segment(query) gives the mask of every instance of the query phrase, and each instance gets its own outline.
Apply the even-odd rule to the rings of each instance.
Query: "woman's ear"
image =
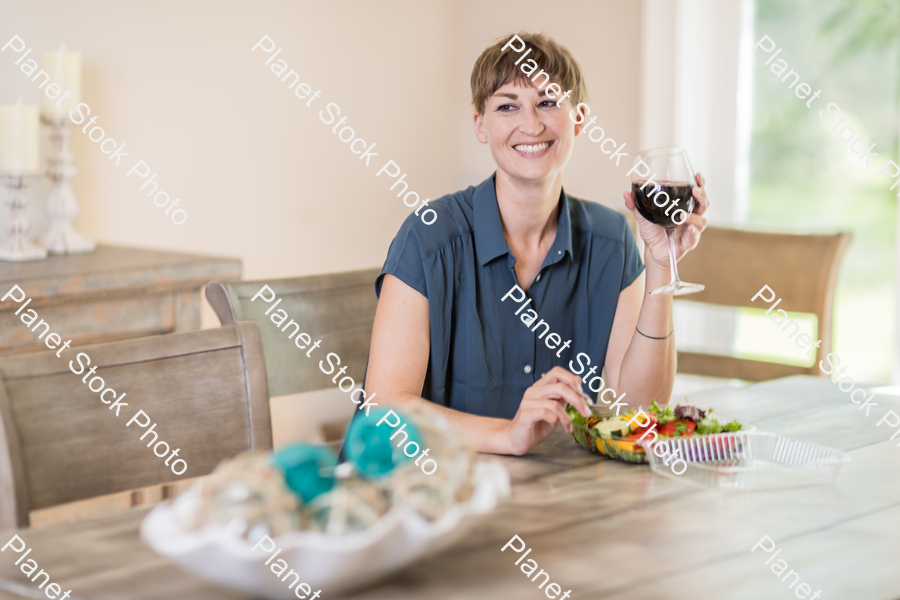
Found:
[[[587,119],[587,113],[581,112],[577,112],[576,115],[582,117],[581,122],[575,124],[574,129],[574,136],[577,137],[581,134],[585,126]],[[589,113],[589,107],[588,110]],[[571,121],[571,115],[570,118]]]
[[[477,139],[482,143],[488,143],[488,138],[484,130],[484,115],[477,112],[477,111],[473,113],[474,126]]]

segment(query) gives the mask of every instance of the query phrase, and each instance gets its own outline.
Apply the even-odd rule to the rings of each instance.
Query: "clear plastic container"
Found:
[[[781,488],[833,482],[842,464],[851,458],[846,453],[814,443],[799,440],[775,433],[755,431],[739,431],[739,432],[665,439],[670,453],[680,449],[678,457],[685,461],[687,467],[677,462],[676,470],[686,469],[677,475],[670,466],[663,464],[667,457],[659,458],[653,449],[647,448],[646,453],[651,469],[657,473],[679,481],[708,488],[732,490],[755,490]]]

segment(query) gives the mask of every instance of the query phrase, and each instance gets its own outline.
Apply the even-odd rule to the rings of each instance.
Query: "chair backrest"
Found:
[[[381,269],[367,269],[357,271],[272,280],[221,282],[213,281],[206,286],[206,296],[223,325],[239,320],[253,320],[259,327],[264,351],[270,396],[277,396],[318,390],[335,386],[319,368],[318,363],[330,352],[336,353],[354,381],[361,383],[365,370],[377,304],[374,283]],[[309,348],[301,350],[295,341],[299,334],[293,325],[287,328],[291,319],[300,325],[299,332],[308,334],[313,341],[322,340],[320,347],[307,359]],[[254,301],[253,297],[266,285],[275,293],[273,301],[267,303],[263,298],[273,298],[268,292]],[[287,314],[289,320],[284,320],[280,310]],[[266,315],[276,302],[277,306]],[[280,327],[273,318],[282,322]]]
[[[840,260],[852,236],[846,232],[829,235],[804,235],[757,232],[709,226],[704,232],[700,244],[677,264],[682,280],[705,284],[706,290],[688,297],[692,301],[736,307],[770,307],[759,299],[751,304],[751,298],[766,284],[783,301],[776,306],[791,315],[795,313],[811,313],[817,316],[818,338],[823,341],[812,367],[803,367],[691,352],[678,352],[678,372],[758,381],[799,374],[819,374],[816,364],[831,350],[834,292]]]
[[[58,359],[56,351],[0,356],[0,530],[28,526],[29,511],[85,499],[209,474],[221,460],[248,449],[271,450],[272,436],[262,348],[256,324],[243,322],[218,329],[141,338],[69,348]],[[160,440],[172,451],[180,449],[177,458],[167,457]],[[125,426],[142,409],[147,416]],[[111,409],[117,397],[127,406]],[[99,368],[93,375],[87,375],[92,365]],[[175,462],[180,458],[187,462],[186,468]],[[115,392],[103,392],[101,384]],[[85,375],[76,374],[72,369],[84,371]]]

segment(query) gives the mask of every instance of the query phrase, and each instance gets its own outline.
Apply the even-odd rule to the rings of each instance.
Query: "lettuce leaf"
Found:
[[[718,421],[707,417],[699,422],[697,428],[697,433],[700,435],[714,434],[722,431],[722,427]]]

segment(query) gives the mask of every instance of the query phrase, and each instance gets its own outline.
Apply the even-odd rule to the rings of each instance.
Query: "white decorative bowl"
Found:
[[[208,526],[188,532],[176,515],[171,502],[159,504],[146,516],[141,526],[141,537],[153,549],[188,571],[215,583],[266,598],[287,600],[300,597],[287,585],[296,578],[284,582],[269,568],[282,558],[300,575],[300,581],[329,595],[370,584],[420,559],[449,547],[485,515],[493,511],[501,499],[509,495],[509,474],[498,461],[476,462],[473,477],[474,492],[467,501],[454,505],[435,521],[431,523],[406,504],[395,506],[373,525],[365,530],[340,536],[329,535],[315,531],[293,531],[274,538],[275,545],[282,550],[268,567],[265,563],[272,554],[252,549],[259,539],[247,540],[229,531],[226,526]],[[180,496],[174,502],[191,502],[196,492],[192,489]]]

